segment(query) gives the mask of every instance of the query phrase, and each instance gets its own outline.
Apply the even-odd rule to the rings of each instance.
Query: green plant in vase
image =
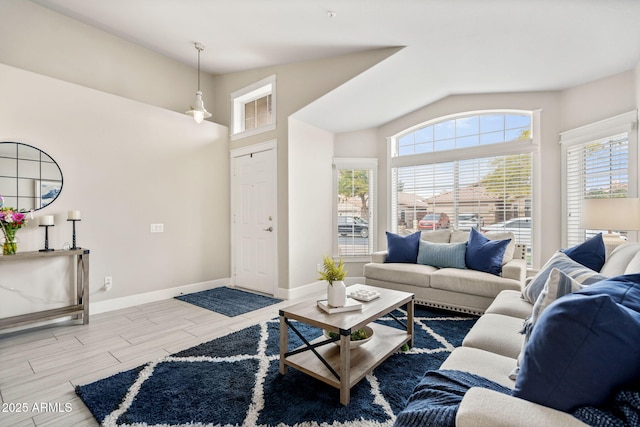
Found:
[[[323,259],[323,270],[319,272],[320,276],[319,279],[328,282],[327,293],[328,305],[335,307],[343,307],[346,303],[346,287],[343,281],[347,272],[342,258],[340,258],[338,264],[332,257],[325,255]]]
[[[331,286],[334,281],[340,281],[344,280],[347,272],[344,268],[345,268],[342,258],[341,257],[337,265],[334,259],[327,255],[323,258],[323,270],[319,272],[320,274],[319,279],[327,281]]]

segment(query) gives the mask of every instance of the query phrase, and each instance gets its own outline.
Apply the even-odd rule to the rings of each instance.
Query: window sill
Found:
[[[343,256],[342,259],[345,264],[352,263],[367,263],[371,262],[371,256],[355,256],[347,257]]]
[[[267,132],[275,129],[276,127],[275,123],[268,125],[257,128],[231,134],[230,138],[232,141],[252,136]]]

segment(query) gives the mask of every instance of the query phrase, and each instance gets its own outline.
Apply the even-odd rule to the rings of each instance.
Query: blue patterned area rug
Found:
[[[175,298],[212,311],[220,313],[229,317],[233,317],[275,304],[282,301],[282,300],[236,289],[225,287],[220,287],[212,289],[180,296],[176,296]]]
[[[285,376],[279,374],[279,321],[273,319],[93,383],[77,387],[76,392],[102,426],[237,426],[286,427],[351,426],[392,426],[398,413],[404,406],[413,388],[428,370],[437,369],[452,350],[459,345],[477,318],[416,307],[414,347],[406,352],[398,351],[352,388],[350,405],[342,406],[339,402],[339,391],[290,367]],[[308,338],[321,335],[320,329],[298,323],[297,327]],[[290,332],[290,349],[301,344],[301,340]],[[378,320],[393,327],[398,324],[389,317]],[[404,312],[397,311],[397,316],[406,316]]]

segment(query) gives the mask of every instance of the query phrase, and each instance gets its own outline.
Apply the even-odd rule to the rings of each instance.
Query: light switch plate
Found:
[[[162,224],[151,224],[150,227],[150,231],[153,233],[160,233],[164,232],[164,225]]]

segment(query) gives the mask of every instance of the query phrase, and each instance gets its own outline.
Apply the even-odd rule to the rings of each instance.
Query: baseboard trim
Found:
[[[224,278],[166,289],[140,294],[94,302],[90,302],[90,315],[98,314],[148,303],[169,299],[181,295],[210,289],[230,284],[230,278]]]
[[[226,286],[235,287],[230,284],[230,278],[224,278],[192,284],[140,294],[94,302],[90,302],[90,316],[143,304],[155,302],[172,298],[180,295]],[[314,295],[324,292],[326,288],[326,282],[322,281],[317,282],[291,289],[279,288],[274,296],[278,298],[287,300],[292,299],[302,299],[306,297],[310,298]],[[70,317],[55,319],[3,330],[0,335],[50,324],[63,322],[73,319]],[[364,283],[364,277],[349,277],[344,280],[347,286]]]
[[[322,292],[326,289],[326,281],[317,281],[312,283],[291,289],[279,288],[277,289],[275,297],[277,298],[289,300],[290,299],[301,299],[315,295]],[[347,287],[356,284],[364,284],[364,277],[347,277],[344,281]]]

